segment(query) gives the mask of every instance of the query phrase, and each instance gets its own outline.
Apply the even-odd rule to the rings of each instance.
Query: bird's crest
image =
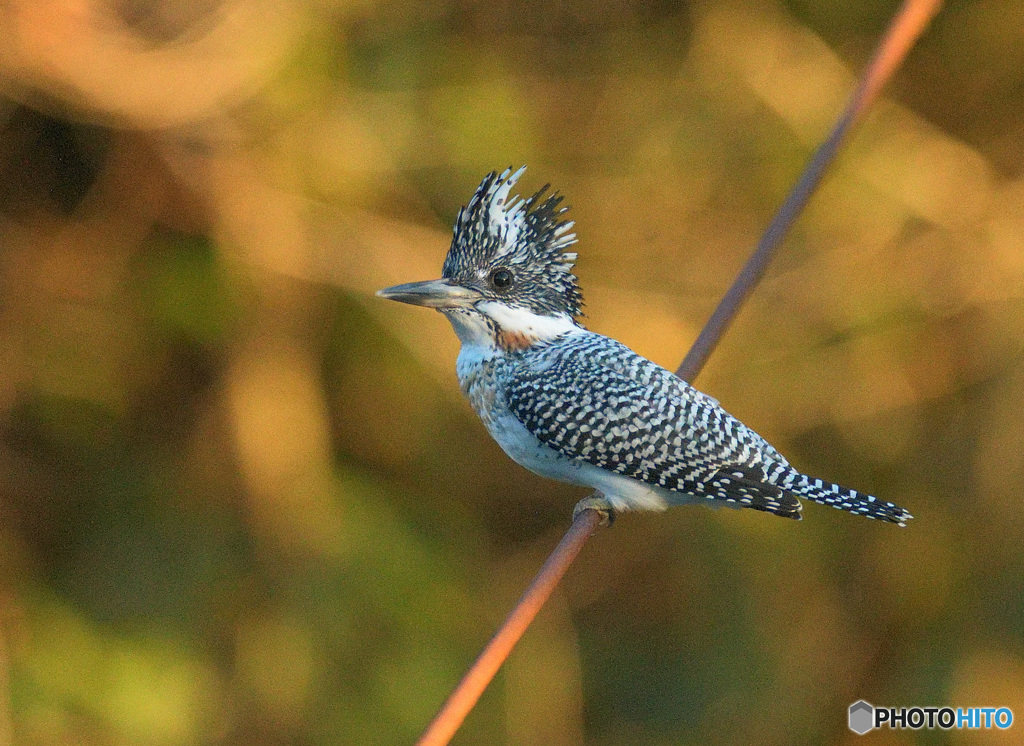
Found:
[[[500,174],[492,172],[485,177],[467,205],[460,209],[455,225],[452,243],[444,263],[443,277],[474,284],[498,267],[510,268],[516,278],[516,284],[503,299],[511,305],[519,305],[544,314],[564,313],[572,317],[580,315],[583,302],[577,279],[571,270],[578,254],[566,250],[578,241],[572,230],[574,223],[560,218],[569,208],[560,206],[563,198],[556,193],[544,198],[548,184],[530,198],[509,197],[511,190],[527,167],[523,166],[513,173],[510,167]]]

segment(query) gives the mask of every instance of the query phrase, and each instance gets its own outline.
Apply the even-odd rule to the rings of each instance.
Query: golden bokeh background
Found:
[[[588,0],[396,0],[9,0],[0,6],[0,602],[0,744],[410,744],[556,543],[583,491],[544,481],[513,465],[489,439],[456,388],[454,336],[440,315],[374,299],[377,287],[438,276],[455,214],[486,171],[527,163],[523,192],[550,182],[568,197],[577,226],[587,325],[674,369],[842,105],[896,2]],[[1024,4],[1017,0],[950,3],[843,154],[698,383],[807,471],[903,504],[917,516],[905,530],[810,504],[801,524],[759,513],[692,509],[626,517],[594,537],[454,742],[464,744],[837,744],[857,741],[845,724],[849,703],[1008,707],[1024,718],[1024,101]],[[876,733],[877,744],[1014,742],[1024,724],[1005,732]]]

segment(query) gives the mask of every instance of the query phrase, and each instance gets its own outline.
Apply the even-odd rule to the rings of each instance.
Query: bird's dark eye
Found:
[[[490,276],[490,282],[496,289],[503,290],[512,286],[514,278],[510,270],[505,269],[495,269]]]

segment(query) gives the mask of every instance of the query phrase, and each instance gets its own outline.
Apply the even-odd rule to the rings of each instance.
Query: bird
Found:
[[[574,222],[566,219],[563,197],[546,185],[529,198],[509,195],[525,169],[489,172],[456,218],[452,241],[439,279],[402,284],[378,290],[378,297],[434,309],[446,316],[462,344],[455,365],[460,388],[494,440],[512,460],[540,476],[596,490],[576,505],[574,517],[587,508],[596,510],[606,524],[625,511],[660,510],[687,504],[748,508],[800,520],[803,499],[903,526],[913,516],[893,503],[801,473],[762,437],[724,410],[717,400],[617,341],[585,328],[581,322],[583,298],[574,269],[576,260]]]

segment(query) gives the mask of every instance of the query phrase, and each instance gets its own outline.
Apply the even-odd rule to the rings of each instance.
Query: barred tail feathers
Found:
[[[893,523],[904,527],[907,521],[913,517],[908,511],[890,502],[883,501],[875,497],[842,486],[795,472],[792,484],[785,484],[785,479],[779,483],[786,491],[799,497],[811,500],[818,503],[831,506],[854,514]]]

